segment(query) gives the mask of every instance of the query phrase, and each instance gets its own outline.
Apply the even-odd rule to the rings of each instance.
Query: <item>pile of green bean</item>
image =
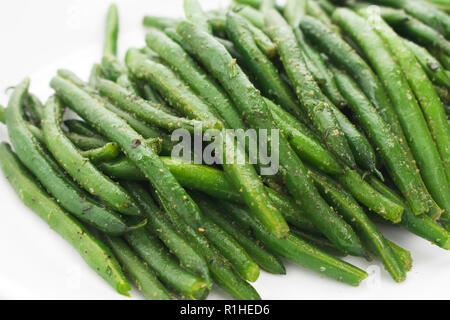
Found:
[[[450,121],[450,17],[444,1],[374,0],[369,2],[314,0],[289,0],[281,7],[272,0],[237,0],[225,10],[203,11],[197,0],[184,0],[185,19],[146,16],[142,22],[148,30],[145,48],[129,48],[123,63],[118,57],[119,14],[116,5],[111,5],[107,15],[103,56],[86,82],[68,70],[60,69],[49,84],[55,93],[43,104],[29,89],[29,78],[15,86],[6,109],[0,106],[0,121],[6,124],[12,147],[4,141],[0,146],[1,169],[24,202],[77,249],[88,264],[122,295],[128,295],[132,281],[147,299],[206,299],[214,283],[237,299],[261,299],[250,283],[257,280],[261,271],[282,275],[286,273],[283,261],[288,259],[305,268],[356,287],[368,276],[366,272],[340,259],[348,255],[380,260],[395,282],[403,282],[412,267],[411,253],[388,240],[377,227],[380,222],[398,226],[446,250],[450,249]],[[229,129],[279,129],[279,172],[273,176],[261,176],[262,163],[231,161],[219,166],[202,165],[170,156],[176,145],[169,135],[179,128],[193,135],[200,124],[204,130],[217,129],[222,141],[230,141]],[[223,143],[223,156],[249,160],[249,151],[243,145]],[[68,108],[79,118],[67,118]]]

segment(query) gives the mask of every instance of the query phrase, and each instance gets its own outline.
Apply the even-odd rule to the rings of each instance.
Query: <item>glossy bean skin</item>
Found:
[[[270,249],[282,256],[302,266],[353,286],[358,286],[360,282],[366,278],[367,274],[358,268],[333,257],[318,249],[312,246],[305,241],[291,233],[285,239],[278,239],[271,236],[263,226],[251,218],[246,211],[233,204],[222,202],[223,208],[226,209],[223,213],[231,216],[237,222],[245,227],[251,228],[254,235],[266,245]]]
[[[369,218],[351,195],[343,189],[339,187],[337,183],[323,175],[317,172],[311,170],[311,174],[316,184],[330,204],[334,206],[355,229],[370,249],[374,251],[381,259],[389,272],[396,282],[403,282],[406,278],[406,270],[403,266],[399,258],[393,250],[389,243]]]
[[[382,40],[370,27],[366,20],[355,13],[347,9],[337,9],[332,18],[338,22],[341,27],[348,32],[352,32],[352,36],[362,47],[384,84],[392,100],[396,111],[407,136],[407,140],[418,162],[422,177],[429,191],[438,199],[443,197],[435,191],[446,184],[441,185],[437,182],[445,178],[445,174],[439,154],[435,146],[431,135],[417,101],[398,65],[394,60]],[[429,211],[425,208],[422,212],[414,210],[419,214]],[[448,192],[444,190],[444,196]],[[358,34],[355,33],[356,29],[358,29]],[[365,34],[365,38],[360,36]]]
[[[381,20],[377,22],[377,32],[388,45],[391,52],[397,60],[405,75],[408,82],[420,105],[428,125],[429,129],[440,155],[441,162],[443,162],[443,168],[447,176],[447,186],[443,185],[439,192],[435,186],[428,185],[429,190],[439,205],[446,211],[450,211],[450,199],[446,201],[443,196],[439,197],[438,194],[444,193],[450,189],[450,129],[447,123],[447,117],[445,113],[443,104],[440,99],[432,83],[418,62],[414,54],[409,48],[405,46],[404,42],[385,22]],[[424,177],[425,182],[429,183],[426,177]],[[450,212],[447,218],[450,219]],[[364,11],[361,11],[364,16]]]
[[[409,203],[413,206],[416,202],[420,203],[426,201],[423,183],[417,173],[418,169],[414,163],[409,161],[396,137],[387,124],[378,113],[372,111],[375,108],[353,80],[348,76],[337,69],[333,69],[338,85],[342,92],[349,102],[349,106],[354,113],[382,157],[395,183]]]
[[[265,192],[263,184],[254,167],[246,160],[245,150],[237,144],[234,138],[227,132],[222,132],[220,135],[223,145],[223,149],[224,169],[235,186],[241,190],[244,198],[254,214],[267,226],[276,234],[281,237],[287,233],[288,229],[288,225],[276,208],[273,207]],[[173,71],[159,63],[144,58],[132,50],[129,50],[127,57],[128,64],[133,73],[139,78],[143,78],[152,83],[171,104],[188,117],[204,121],[220,120],[214,109],[193,92]],[[244,163],[238,159],[245,159]]]
[[[286,274],[285,268],[282,262],[279,258],[268,251],[244,230],[239,228],[232,220],[228,219],[215,209],[213,210],[203,210],[204,213],[214,222],[234,238],[248,253],[255,262],[264,270],[273,274]],[[202,203],[199,204],[201,207]]]
[[[126,191],[98,170],[70,141],[65,135],[61,128],[62,108],[60,99],[52,96],[47,102],[45,106],[44,118],[42,122],[42,132],[48,148],[54,157],[73,179],[79,183],[87,192],[98,198],[120,213],[128,215],[142,215],[139,209],[133,202],[131,198]]]
[[[168,249],[153,235],[143,229],[130,232],[124,236],[125,240],[138,255],[156,274],[162,282],[185,298],[198,299],[204,296],[207,289],[207,285],[205,280],[197,276],[182,268],[173,255],[169,253]]]
[[[183,129],[193,133],[196,126],[201,127],[205,130],[212,129],[220,129],[221,127],[219,123],[215,122],[200,122],[183,118],[180,118],[166,113],[153,104],[137,96],[131,92],[110,81],[106,80],[100,79],[96,86],[100,93],[125,110],[154,125],[171,131],[179,129]]]
[[[192,22],[197,24],[198,25],[205,31],[212,34],[212,28],[208,21],[208,19],[205,13],[202,9],[200,3],[196,0],[184,0],[184,9],[187,20],[192,21]]]
[[[265,21],[268,33],[278,46],[282,60],[284,66],[289,78],[293,84],[299,100],[306,111],[311,122],[319,133],[322,141],[331,152],[339,159],[351,168],[356,168],[356,163],[344,134],[331,108],[328,100],[314,80],[306,65],[302,52],[295,35],[292,29],[278,12],[274,10],[266,11]]]
[[[63,171],[48,153],[44,149],[29,130],[22,116],[21,109],[21,103],[29,85],[29,80],[25,79],[15,90],[10,100],[6,114],[6,119],[9,135],[13,145],[19,158],[24,164],[41,182],[48,191],[59,200],[62,207],[83,221],[95,227],[104,232],[114,235],[119,235],[129,231],[129,228],[119,215],[99,205],[96,201],[92,199],[71,180],[64,175]]]
[[[270,130],[276,127],[272,117],[268,110],[265,100],[251,83],[240,67],[233,64],[233,59],[222,45],[216,41],[209,35],[203,32],[188,22],[181,22],[177,30],[191,46],[196,48],[196,54],[203,64],[221,83],[243,114],[246,120],[253,128]],[[360,255],[362,247],[350,227],[337,216],[319,195],[313,184],[307,177],[303,164],[290,146],[283,134],[279,138],[279,155],[281,167],[280,172],[290,192],[298,202],[305,206],[305,211],[310,213],[309,218],[334,242],[344,249]],[[309,210],[308,206],[314,207]],[[334,227],[329,226],[334,223]]]
[[[221,87],[211,80],[201,68],[178,43],[170,39],[162,33],[156,30],[151,30],[146,37],[146,42],[149,47],[156,52],[201,96],[210,104],[214,107],[217,112],[227,125],[229,127],[235,129],[243,129],[247,127],[242,120],[235,107]]]
[[[259,49],[253,39],[250,31],[248,28],[248,22],[238,15],[233,13],[228,13],[227,18],[227,33],[229,37],[233,42],[236,47],[243,55],[249,69],[253,74],[261,89],[266,96],[272,99],[285,109],[300,119],[306,119],[306,115],[303,109],[301,109],[292,90],[289,87],[281,78],[278,71],[273,64]]]
[[[129,181],[121,181],[121,183],[132,196],[141,208],[145,216],[148,220],[148,230],[156,235],[170,250],[179,260],[183,266],[195,274],[203,278],[206,282],[208,291],[212,289],[212,281],[206,260],[174,227],[158,206],[154,202],[151,196],[147,191],[144,186],[138,183]]]
[[[109,283],[118,292],[123,295],[128,296],[131,289],[129,284],[122,272],[121,268],[119,264],[105,244],[95,237],[91,233],[86,227],[73,217],[62,209],[43,189],[41,185],[36,182],[36,178],[32,176],[12,151],[8,144],[2,143],[0,146],[0,163],[2,170],[25,205],[31,209],[50,226],[53,230],[59,234],[75,248],[90,267]]]
[[[173,298],[166,288],[162,285],[153,273],[139,258],[122,239],[113,237],[105,236],[105,241],[111,249],[119,261],[122,267],[125,272],[136,286],[142,293],[147,300],[172,300]]]
[[[120,149],[116,143],[108,143],[102,147],[85,151],[80,152],[83,157],[89,159],[93,163],[95,164],[107,161],[111,161],[116,159],[119,157],[120,153]]]

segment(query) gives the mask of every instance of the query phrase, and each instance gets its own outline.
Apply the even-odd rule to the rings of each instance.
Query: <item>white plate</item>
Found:
[[[109,1],[45,0],[36,1],[16,0],[2,0],[0,4],[0,38],[3,44],[0,56],[0,103],[7,104],[7,96],[2,94],[4,88],[17,84],[25,75],[30,75],[32,80],[31,90],[44,100],[52,93],[47,84],[58,68],[67,68],[86,78],[93,63],[100,59],[103,19]],[[127,299],[120,296],[89,268],[74,250],[31,211],[22,204],[3,175],[0,173],[0,251],[1,255],[0,272],[0,299]],[[415,265],[404,283],[396,285],[379,262],[367,262],[361,259],[351,258],[346,260],[368,271],[372,275],[357,288],[347,286],[290,263],[286,263],[287,276],[275,276],[263,272],[260,278],[254,285],[264,299],[413,299],[417,298],[432,299],[448,299],[450,284],[450,257],[447,252],[405,231],[382,227],[383,232],[392,240],[412,252]],[[182,15],[182,0],[149,1],[128,0],[118,2],[122,21],[120,43],[121,48],[144,45],[144,32],[140,24],[143,14],[156,14],[176,17]],[[203,0],[206,9],[227,5],[228,1]],[[224,299],[228,296],[216,287],[210,295],[210,299]],[[0,140],[7,140],[7,133],[4,126],[0,124]],[[135,289],[132,293],[133,298],[142,299]]]

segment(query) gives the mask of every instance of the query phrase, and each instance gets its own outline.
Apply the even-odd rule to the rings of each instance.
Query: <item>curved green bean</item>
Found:
[[[118,158],[121,152],[119,146],[115,143],[108,143],[102,147],[85,151],[80,151],[81,155],[85,158],[87,158],[95,164],[103,162],[108,161],[114,160]]]
[[[127,296],[131,289],[129,284],[122,272],[121,267],[110,251],[104,244],[91,234],[89,230],[74,218],[63,210],[43,189],[41,185],[36,182],[36,178],[30,175],[29,171],[24,167],[18,158],[12,151],[9,145],[5,143],[0,143],[0,164],[4,173],[23,202],[43,219],[53,230],[59,234],[75,248],[90,267],[109,283],[114,288],[121,294]]]

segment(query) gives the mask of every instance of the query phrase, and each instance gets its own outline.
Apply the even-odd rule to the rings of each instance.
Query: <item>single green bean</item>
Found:
[[[119,156],[121,152],[119,146],[115,143],[108,143],[102,147],[85,151],[80,151],[81,155],[85,158],[88,158],[92,163],[96,164],[107,161],[111,161],[117,159]]]
[[[9,102],[6,114],[6,120],[10,138],[18,156],[28,169],[37,177],[50,193],[58,199],[61,206],[81,220],[91,225],[108,234],[116,235],[124,233],[130,230],[118,214],[105,208],[89,197],[87,193],[83,192],[70,178],[67,178],[52,158],[51,158],[29,130],[22,116],[22,105],[21,104],[29,86],[29,79],[27,78],[16,88]],[[141,227],[141,225],[135,227]]]
[[[307,8],[306,10],[307,14],[317,19],[323,23],[324,24],[330,26],[332,26],[332,22],[329,13],[327,13],[325,9],[323,9],[321,5],[318,1],[314,0],[308,0],[307,3]]]
[[[253,230],[253,234],[271,250],[284,257],[300,265],[335,279],[354,286],[358,286],[367,276],[365,272],[341,260],[335,258],[312,246],[300,238],[295,236],[291,232],[285,239],[278,239],[270,235],[264,227],[250,216],[247,212],[234,204],[221,202],[223,213],[229,215],[237,222],[245,227],[249,227]]]
[[[119,28],[119,19],[117,6],[115,4],[111,4],[108,10],[106,21],[105,33],[104,52],[103,50],[104,55],[108,55],[115,56],[117,55],[117,44]]]
[[[314,234],[311,234],[294,229],[293,228],[292,233],[313,246],[333,256],[340,257],[346,257],[347,253],[338,248],[335,244],[329,241],[329,240],[322,236]]]
[[[22,164],[18,158],[12,151],[9,145],[5,143],[0,143],[0,164],[4,173],[23,202],[43,219],[53,230],[59,234],[75,248],[90,267],[109,283],[114,288],[121,294],[127,296],[131,289],[129,284],[122,272],[119,264],[110,251],[102,242],[92,235],[90,231],[73,217],[64,211],[43,189],[36,181],[37,181]]]
[[[1,123],[5,123],[5,109],[4,107],[0,105],[0,121]]]
[[[306,15],[307,5],[307,1],[305,0],[287,0],[284,9],[283,14],[289,24],[294,28],[296,28],[299,24],[302,18]]]
[[[105,236],[105,240],[121,264],[124,271],[136,286],[148,300],[172,300],[173,298],[166,288],[160,282],[150,269],[146,266],[124,241],[119,238],[116,238]]]
[[[162,30],[166,29],[167,28],[176,28],[177,25],[179,21],[179,19],[168,18],[164,17],[146,16],[143,19],[143,25],[147,27],[156,28]]]
[[[208,19],[206,15],[202,9],[200,3],[196,0],[184,0],[184,9],[187,20],[188,20],[196,24],[200,27],[205,31],[212,34],[212,28],[208,21]]]
[[[240,5],[233,9],[238,14],[242,16],[251,23],[258,28],[262,30],[264,29],[264,17],[262,13],[258,10],[254,9],[253,7],[244,5]]]
[[[355,169],[356,165],[354,158],[344,134],[333,112],[330,107],[329,101],[320,89],[318,85],[314,80],[305,63],[302,52],[295,35],[291,28],[276,10],[271,10],[266,12],[266,23],[270,36],[276,43],[279,49],[282,60],[289,77],[291,81],[294,85],[299,99],[303,106],[306,110],[309,118],[320,134],[322,140],[330,151],[348,166]]]

